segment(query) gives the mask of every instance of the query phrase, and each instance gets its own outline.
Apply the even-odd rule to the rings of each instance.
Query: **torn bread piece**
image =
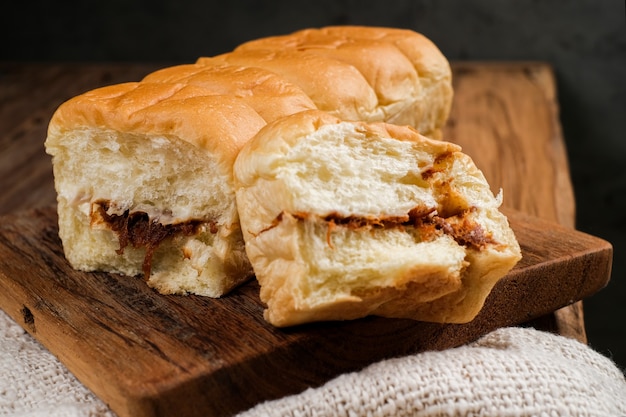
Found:
[[[289,326],[313,321],[353,319],[370,315],[440,322],[460,323],[469,321],[477,314],[494,284],[510,270],[521,257],[520,248],[506,218],[499,210],[500,200],[494,196],[483,175],[456,144],[424,138],[411,128],[379,123],[347,122],[318,111],[306,111],[268,124],[242,150],[236,159],[234,171],[237,203],[247,253],[261,287],[261,300],[267,304],[265,319],[277,326]]]
[[[174,83],[125,83],[97,89],[71,99],[59,107],[49,125],[46,150],[52,156],[55,185],[58,196],[59,233],[66,257],[74,268],[86,271],[100,270],[131,275],[143,274],[148,284],[163,294],[191,293],[218,298],[253,275],[245,253],[234,196],[232,167],[239,149],[266,124],[264,119],[241,99],[220,95],[200,87]]]

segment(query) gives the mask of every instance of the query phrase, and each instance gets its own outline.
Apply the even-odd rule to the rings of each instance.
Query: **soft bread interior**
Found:
[[[266,123],[256,112],[239,101],[226,97],[202,95],[204,91],[173,84],[144,84],[131,83],[121,86],[107,87],[73,99],[59,108],[49,127],[46,149],[53,157],[53,166],[58,199],[59,232],[67,259],[77,269],[89,271],[100,270],[133,275],[143,274],[148,284],[162,293],[194,293],[216,298],[252,276],[252,270],[245,254],[234,197],[232,165],[237,149]]]
[[[173,138],[122,135],[114,131],[87,129],[73,132],[64,142],[63,148],[58,148],[56,170],[60,232],[68,260],[78,269],[118,272],[133,276],[143,272],[146,247],[127,246],[121,255],[119,237],[102,220],[98,211],[101,207],[109,216],[123,216],[132,213],[145,213],[150,220],[165,225],[192,220],[200,222],[198,230],[191,236],[181,236],[161,242],[153,256],[148,283],[163,293],[182,293],[189,292],[214,296],[224,293],[233,283],[206,277],[231,276],[226,269],[239,270],[247,263],[241,244],[228,236],[237,230],[219,235],[213,231],[216,225],[233,224],[237,217],[227,188],[228,180],[224,175],[216,175],[219,171],[216,161],[198,149]]]
[[[498,211],[499,199],[494,196],[482,174],[460,148],[450,143],[425,139],[412,129],[380,124],[349,123],[317,112],[305,112],[266,126],[240,153],[235,164],[238,206],[248,254],[261,286],[261,299],[267,303],[266,318],[279,327],[311,321],[349,319],[374,314],[434,321],[466,322],[477,313],[494,283],[513,267],[520,256],[519,247],[505,217]],[[467,294],[469,285],[478,288],[470,297],[457,295]]]

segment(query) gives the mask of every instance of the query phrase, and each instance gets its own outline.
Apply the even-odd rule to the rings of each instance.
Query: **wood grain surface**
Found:
[[[470,341],[501,325],[525,323],[586,341],[581,300],[605,286],[612,257],[610,244],[573,230],[575,207],[566,153],[558,119],[558,105],[552,68],[542,63],[466,63],[453,63],[455,97],[450,120],[444,132],[445,139],[460,144],[483,171],[495,191],[504,189],[504,206],[509,209],[524,250],[524,260],[493,292],[480,316],[469,325],[447,326],[373,318],[344,323],[325,323],[278,331],[267,327],[262,318],[254,281],[219,301],[194,297],[162,297],[147,288],[142,281],[108,274],[84,274],[71,270],[64,260],[53,220],[55,199],[50,160],[43,150],[48,120],[58,105],[72,96],[103,85],[135,80],[167,64],[24,64],[0,63],[0,214],[13,213],[2,219],[0,230],[0,307],[60,358],[79,379],[113,407],[120,416],[227,415],[267,398],[274,398],[318,384],[339,373],[358,368],[383,357],[431,349],[439,349]],[[189,398],[199,399],[197,405],[190,405]]]

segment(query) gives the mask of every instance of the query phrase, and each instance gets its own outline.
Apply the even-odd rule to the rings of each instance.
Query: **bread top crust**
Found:
[[[386,105],[398,101],[414,98],[419,94],[421,87],[419,77],[411,61],[394,45],[388,42],[375,40],[364,40],[352,38],[341,38],[329,36],[309,36],[299,37],[295,36],[262,39],[245,44],[237,48],[234,53],[252,53],[260,51],[287,51],[295,55],[312,56],[333,60],[356,68],[371,87],[376,95],[379,105]]]
[[[320,32],[334,36],[356,39],[385,41],[392,43],[405,54],[405,55],[414,65],[419,75],[431,79],[448,79],[452,76],[450,64],[441,51],[432,41],[420,33],[406,29],[378,27],[358,26],[329,26],[319,30]]]
[[[224,95],[215,95],[211,91],[199,86],[179,83],[145,83],[131,82],[99,88],[75,97],[62,104],[54,114],[49,125],[46,146],[52,147],[63,142],[63,133],[72,129],[92,129],[115,130],[122,134],[135,134],[166,137],[176,137],[197,147],[208,151],[228,166],[232,164],[241,147],[266,124],[263,118],[241,98]]]
[[[427,76],[434,79],[451,78],[451,69],[449,63],[438,47],[430,40],[422,34],[406,29],[366,26],[329,26],[318,29],[314,28],[301,30],[285,35],[273,36],[245,42],[237,47],[235,51],[266,49],[292,49],[301,50],[317,48],[331,49],[347,45],[360,43],[364,48],[368,46],[365,41],[381,44],[388,43],[399,49],[414,66],[421,76]],[[390,47],[388,51],[394,51]]]
[[[305,110],[316,109],[315,105],[310,98],[301,88],[272,72],[261,68],[226,65],[220,62],[213,62],[208,60],[202,65],[195,64],[179,65],[162,69],[147,75],[141,82],[155,82],[180,83],[202,87],[216,95],[230,95],[242,99],[262,116],[267,123],[284,116]]]
[[[348,120],[383,121],[412,125],[428,136],[440,137],[440,131],[450,112],[453,94],[451,83],[452,74],[449,62],[434,43],[421,34],[409,30],[377,27],[351,26],[334,26],[317,29],[306,29],[285,35],[263,38],[247,42],[236,48],[233,52],[218,57],[226,62],[248,65],[260,65],[291,78],[292,82],[301,85],[321,109]],[[297,60],[305,61],[306,65],[298,65]],[[346,96],[354,98],[352,102]],[[201,58],[199,62],[207,62]]]
[[[319,110],[331,112],[348,120],[361,120],[366,117],[371,120],[382,120],[384,115],[378,108],[378,100],[375,92],[362,74],[353,66],[327,57],[301,53],[293,50],[274,50],[260,49],[254,50],[228,53],[209,58],[200,58],[197,62],[202,65],[219,63],[240,66],[255,67],[274,72],[284,78],[291,83],[298,85],[311,99]]]

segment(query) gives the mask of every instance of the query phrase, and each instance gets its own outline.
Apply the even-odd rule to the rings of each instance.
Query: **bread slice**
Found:
[[[441,130],[449,114],[453,95],[450,65],[442,53],[429,39],[411,30],[358,26],[332,26],[319,29],[306,29],[286,35],[263,38],[244,43],[231,52],[214,57],[202,57],[197,62],[202,65],[234,65],[261,68],[275,73],[301,88],[312,100],[319,109],[346,120],[363,121],[383,121],[396,124],[413,126],[423,135],[435,138],[441,138]]]
[[[252,276],[252,269],[245,254],[234,197],[232,167],[239,150],[265,123],[264,119],[240,98],[214,94],[214,90],[178,83],[127,83],[97,89],[76,97],[61,105],[52,117],[45,146],[47,152],[53,156],[53,168],[58,199],[59,232],[67,259],[76,269],[88,271],[100,270],[133,275],[143,274],[148,284],[162,293],[192,293],[213,297],[220,296]]]
[[[485,178],[472,161],[456,144],[424,138],[411,128],[380,123],[346,122],[320,111],[306,111],[279,120],[264,127],[238,154],[234,170],[237,203],[247,253],[261,287],[260,299],[267,304],[266,319],[275,326],[287,326],[321,320],[342,320],[374,315],[439,322],[466,323],[477,314],[494,284],[520,260],[520,248],[505,216],[499,211],[500,199],[494,196]]]

